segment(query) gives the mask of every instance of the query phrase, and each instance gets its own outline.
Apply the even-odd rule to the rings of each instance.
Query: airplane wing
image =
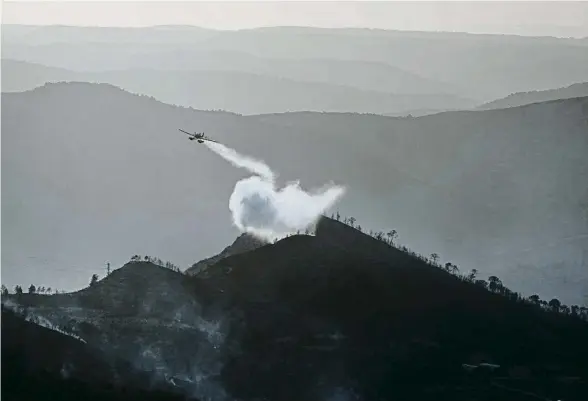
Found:
[[[192,137],[196,136],[195,135],[181,129],[178,130]]]

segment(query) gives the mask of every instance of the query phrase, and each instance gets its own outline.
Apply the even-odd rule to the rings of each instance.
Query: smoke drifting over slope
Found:
[[[244,168],[251,172],[254,176],[238,181],[229,200],[229,208],[232,214],[233,222],[240,230],[269,241],[305,229],[315,223],[322,213],[336,202],[345,193],[345,188],[331,184],[311,192],[307,192],[301,188],[298,181],[291,182],[281,189],[276,188],[275,181],[276,174],[264,162],[241,155],[236,151],[221,144],[210,142],[204,142],[208,148],[237,167]]]

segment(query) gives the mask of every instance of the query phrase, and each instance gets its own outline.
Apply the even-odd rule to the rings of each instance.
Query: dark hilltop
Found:
[[[319,221],[314,235],[293,235],[272,244],[250,241],[244,235],[219,255],[194,265],[207,267],[187,275],[137,257],[103,279],[78,292],[54,295],[26,294],[4,296],[4,303],[17,312],[3,311],[3,357],[21,362],[11,375],[30,374],[43,388],[62,384],[47,384],[66,365],[79,374],[73,379],[92,383],[134,383],[137,389],[167,390],[169,399],[178,396],[205,399],[271,400],[328,399],[389,400],[512,400],[553,399],[582,400],[588,393],[588,322],[585,308],[567,307],[524,296],[503,286],[499,280],[478,280],[473,272],[459,274],[453,265],[439,266],[434,257],[426,258],[394,243],[395,233],[368,235],[347,219],[343,222],[325,217]],[[23,321],[19,315],[34,321],[50,321],[83,341]],[[31,388],[16,384],[3,387],[3,396],[30,394]],[[35,357],[19,358],[18,352],[26,352]]]

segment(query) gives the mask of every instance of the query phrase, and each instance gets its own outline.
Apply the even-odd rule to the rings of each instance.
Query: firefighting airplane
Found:
[[[189,136],[189,140],[197,140],[199,144],[205,142],[203,141],[208,141],[218,143],[218,142],[205,136],[204,132],[200,133],[196,133],[192,134],[188,132],[181,129],[178,130],[182,132]]]

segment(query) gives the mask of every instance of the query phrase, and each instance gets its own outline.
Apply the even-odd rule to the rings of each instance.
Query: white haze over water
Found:
[[[290,182],[280,189],[276,188],[274,172],[263,162],[243,155],[221,144],[207,141],[205,143],[208,148],[235,166],[248,170],[255,175],[237,182],[229,201],[229,208],[232,214],[234,224],[243,232],[247,232],[257,237],[270,241],[307,228],[315,223],[323,212],[333,205],[346,192],[344,187],[333,185],[328,185],[323,188],[311,192],[307,192],[301,188],[298,181]]]

